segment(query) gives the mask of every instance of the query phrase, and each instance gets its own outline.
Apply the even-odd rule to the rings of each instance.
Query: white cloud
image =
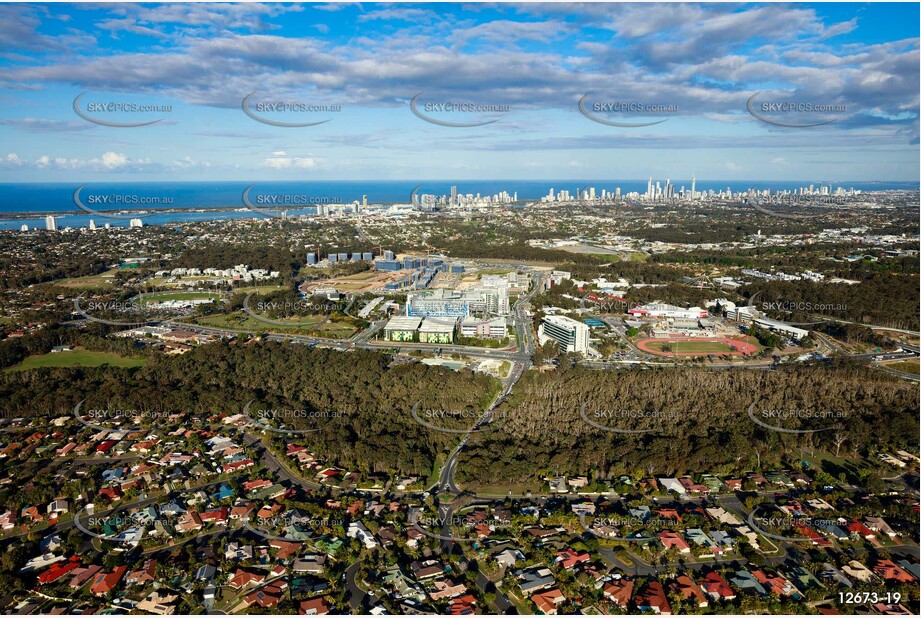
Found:
[[[278,151],[271,157],[264,158],[263,165],[268,168],[278,170],[289,169],[317,169],[320,159],[309,157],[288,157],[284,151]]]

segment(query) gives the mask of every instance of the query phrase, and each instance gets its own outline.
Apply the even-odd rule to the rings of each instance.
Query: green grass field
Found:
[[[125,357],[113,353],[82,350],[74,350],[72,351],[30,356],[20,364],[6,370],[5,372],[22,371],[46,367],[97,367],[107,365],[117,367],[139,367],[145,365],[146,359],[137,357]]]
[[[681,341],[668,343],[664,341],[653,341],[646,344],[649,349],[659,352],[663,352],[663,347],[667,345],[671,346],[669,352],[680,354],[724,354],[732,351],[727,345],[721,342],[711,341]]]

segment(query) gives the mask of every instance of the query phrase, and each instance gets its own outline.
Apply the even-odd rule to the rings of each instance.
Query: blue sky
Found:
[[[406,179],[635,179],[649,177],[788,180],[919,180],[919,7],[917,3],[731,4],[364,4],[63,4],[0,4],[0,181],[261,180]],[[295,129],[258,122],[242,112],[241,100],[253,91],[252,103],[281,102],[340,107],[341,111],[256,112],[261,118],[287,123],[329,122]],[[170,112],[89,112],[88,104],[109,102],[171,106]],[[74,98],[85,92],[78,107],[92,118],[117,122],[161,121],[150,126],[122,128],[94,124],[73,112]],[[424,105],[444,102],[499,106],[499,112],[443,112]],[[608,111],[596,105],[615,102],[672,107],[666,112]],[[786,127],[757,120],[745,107],[751,96],[764,117],[787,123],[833,122],[813,127]],[[789,102],[836,106],[823,112],[776,111],[769,103]],[[459,127],[426,122],[412,113],[409,102],[420,93],[417,110],[435,121],[466,124],[494,120],[490,125]],[[584,96],[589,114],[602,120],[651,126],[609,126],[580,114],[578,103]]]

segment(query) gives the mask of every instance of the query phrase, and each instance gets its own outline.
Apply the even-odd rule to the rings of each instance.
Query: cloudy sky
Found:
[[[666,178],[796,180],[919,180],[919,4],[365,4],[170,4],[0,4],[0,181],[257,180],[284,179],[615,179]],[[155,111],[110,111],[110,104],[161,106]],[[777,106],[782,102],[826,107],[817,111],[799,111]],[[441,103],[480,105],[464,112],[438,110]],[[271,110],[273,103],[297,104],[289,111]],[[114,127],[102,123],[151,123],[144,126]]]

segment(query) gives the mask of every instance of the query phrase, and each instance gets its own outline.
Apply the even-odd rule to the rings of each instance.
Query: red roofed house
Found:
[[[226,525],[229,514],[229,509],[227,506],[223,506],[218,509],[203,512],[199,515],[202,522],[212,522],[219,525]]]
[[[121,580],[128,568],[127,566],[123,565],[114,568],[110,573],[100,573],[94,578],[90,588],[90,592],[95,595],[100,596],[105,595],[112,591],[118,584]]]
[[[566,601],[565,597],[557,587],[552,589],[537,593],[531,596],[531,599],[535,604],[541,613],[547,615],[556,615],[558,606]]]
[[[243,597],[243,602],[249,607],[256,605],[264,609],[272,608],[279,604],[283,599],[283,592],[287,585],[283,582],[278,583],[273,583],[252,592]]]
[[[676,532],[668,530],[663,530],[658,535],[659,539],[667,550],[675,547],[680,553],[690,553],[690,546],[680,534]]]
[[[618,580],[614,580],[604,585],[603,593],[604,597],[619,607],[626,608],[632,597],[635,585],[634,581],[622,578]]]
[[[122,497],[122,492],[120,486],[114,486],[112,487],[105,487],[100,489],[97,494],[98,497],[106,499],[108,501],[113,501]]]
[[[713,601],[732,600],[736,598],[736,594],[724,579],[716,571],[708,573],[701,581],[700,586],[704,591]]]
[[[80,558],[74,555],[69,561],[56,563],[49,568],[38,577],[38,584],[43,585],[53,583],[71,571],[80,567]]]
[[[106,453],[117,444],[117,440],[104,440],[97,445],[95,449],[97,453]]]
[[[237,569],[234,573],[227,585],[232,588],[239,589],[247,586],[251,584],[261,584],[265,579],[265,574],[243,570],[244,569]]]
[[[272,485],[272,481],[267,479],[258,479],[260,480],[247,481],[242,484],[243,489],[245,492],[249,492],[253,490],[258,489]]]
[[[299,615],[314,615],[319,616],[328,614],[332,608],[324,597],[319,597],[317,598],[301,601],[299,605]]]
[[[670,588],[684,600],[695,602],[699,608],[703,608],[708,607],[709,603],[706,596],[698,585],[687,575],[680,575],[670,584]]]
[[[794,526],[798,532],[810,540],[813,545],[817,545],[821,547],[830,547],[831,543],[825,538],[816,532],[816,531],[802,523],[797,521]]]
[[[301,548],[302,544],[298,542],[290,542],[277,539],[273,539],[269,542],[271,547],[277,549],[277,558],[283,560],[294,554]]]
[[[227,472],[239,470],[247,468],[255,464],[252,459],[247,458],[239,461],[226,464],[222,467],[222,472]]]
[[[856,520],[852,520],[847,527],[847,531],[853,536],[860,536],[868,540],[875,539],[875,533],[872,531],[862,523]]]
[[[903,569],[890,560],[879,560],[873,568],[873,572],[885,580],[901,582],[912,582],[915,578],[907,571]]]
[[[472,594],[467,594],[451,600],[448,610],[448,615],[470,615],[474,614],[474,607],[476,603],[476,599]]]
[[[587,552],[578,553],[571,549],[567,549],[561,551],[556,554],[555,562],[559,563],[564,569],[570,569],[579,564],[590,562],[590,556]]]
[[[157,560],[147,560],[144,564],[141,569],[129,573],[125,580],[126,585],[131,586],[141,584],[146,584],[154,581],[157,564]]]
[[[765,586],[772,594],[779,596],[789,596],[799,592],[786,578],[779,575],[770,575],[761,569],[752,571],[752,574],[758,582]]]
[[[661,583],[655,580],[649,582],[643,590],[634,597],[634,603],[639,611],[652,611],[657,614],[670,615],[671,611],[664,589]]]

